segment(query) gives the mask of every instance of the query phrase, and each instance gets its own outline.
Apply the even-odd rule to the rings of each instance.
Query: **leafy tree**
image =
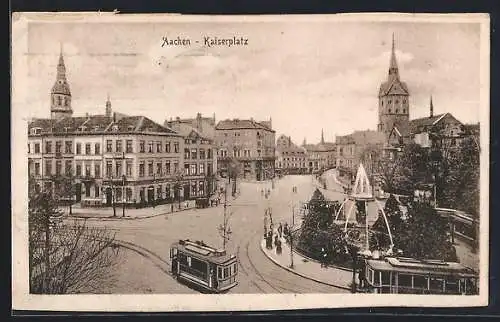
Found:
[[[242,166],[240,162],[235,158],[234,157],[229,160],[228,167],[228,175],[229,181],[233,180],[232,191],[232,193],[233,197],[236,193],[236,190],[237,178],[240,174],[242,171]]]
[[[181,207],[181,194],[180,192],[182,188],[182,185],[184,181],[184,172],[180,169],[174,173],[173,178],[173,182],[174,196],[177,195],[179,210]]]

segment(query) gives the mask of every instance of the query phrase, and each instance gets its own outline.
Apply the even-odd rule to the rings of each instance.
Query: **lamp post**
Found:
[[[223,218],[223,222],[218,228],[221,238],[222,236],[223,242],[223,248],[225,251],[226,247],[226,242],[231,238],[229,237],[232,233],[232,232],[228,224],[230,216],[227,215],[227,190],[228,186],[226,183],[224,190],[224,203]]]

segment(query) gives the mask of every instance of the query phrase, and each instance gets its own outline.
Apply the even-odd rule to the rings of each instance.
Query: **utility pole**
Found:
[[[123,198],[122,205],[122,216],[124,219],[125,215],[125,202],[126,200],[125,193],[126,171],[126,166],[124,161],[125,159],[125,152],[123,152],[122,155],[122,165],[124,173],[122,177],[122,200]]]
[[[223,221],[222,225],[219,226],[219,232],[221,236],[223,239],[223,248],[225,251],[226,247],[226,243],[228,239],[229,241],[229,235],[232,233],[228,224],[229,217],[227,215],[227,190],[228,186],[226,183],[225,187],[224,192]]]

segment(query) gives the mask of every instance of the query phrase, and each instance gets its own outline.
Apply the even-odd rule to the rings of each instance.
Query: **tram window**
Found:
[[[459,292],[458,285],[458,279],[452,276],[451,276],[446,279],[446,291],[449,292],[453,293],[457,293]]]
[[[237,265],[235,262],[233,270],[234,274],[238,273],[237,272]]]
[[[374,273],[372,269],[370,267],[367,271],[367,278],[370,283],[373,283],[373,275]]]
[[[376,285],[380,285],[380,272],[378,271],[374,271],[374,283],[372,284]]]
[[[427,279],[425,276],[415,275],[414,278],[414,288],[425,289],[427,289]]]
[[[202,272],[206,272],[207,270],[207,266],[206,262],[201,261],[195,258],[192,258],[191,261],[191,267]]]
[[[226,267],[224,269],[224,275],[225,277],[229,276],[229,269],[230,268]]]
[[[221,279],[223,278],[223,272],[221,267],[218,267],[218,278]]]
[[[191,257],[188,256],[187,259],[187,263],[190,268],[192,263],[191,261]]]
[[[382,285],[389,285],[390,283],[390,272],[386,271],[382,271],[381,274],[382,272]]]
[[[412,285],[412,279],[411,275],[401,274],[399,274],[398,281],[398,286],[407,287],[411,287]]]
[[[430,289],[433,290],[442,290],[443,286],[444,279],[438,278],[433,277],[431,278],[430,279]]]

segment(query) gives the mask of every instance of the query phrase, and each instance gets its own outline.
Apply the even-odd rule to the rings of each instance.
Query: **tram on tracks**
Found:
[[[227,291],[238,284],[237,278],[238,272],[238,261],[236,256],[231,254],[227,254],[226,250],[222,250],[211,247],[200,241],[193,241],[187,240],[180,240],[172,244],[170,250],[170,257],[172,265],[171,269],[174,276],[179,280],[190,283],[207,291],[215,293],[219,293]]]
[[[413,294],[443,294],[466,295],[478,295],[478,276],[475,271],[456,262],[447,262],[439,260],[420,260],[411,258],[397,257],[387,257],[383,259],[366,259],[361,269],[360,275],[364,280],[362,289],[367,292],[372,293]]]

